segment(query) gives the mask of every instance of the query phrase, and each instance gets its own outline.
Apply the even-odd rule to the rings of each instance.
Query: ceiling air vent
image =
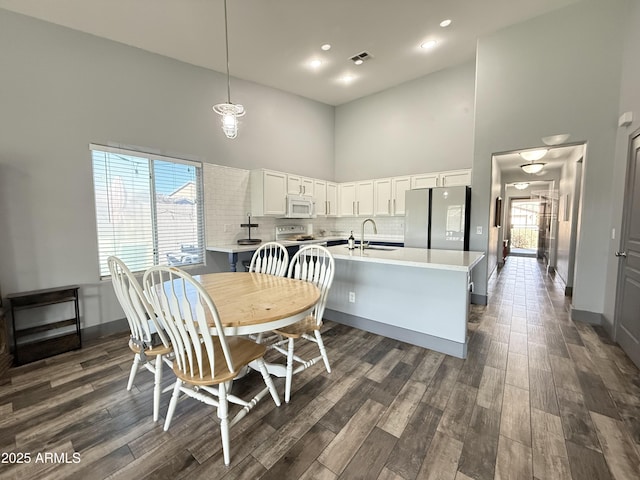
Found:
[[[365,51],[362,52],[351,57],[350,56],[350,60],[354,62],[357,65],[361,65],[364,61],[368,60],[373,57],[372,56],[371,54]]]

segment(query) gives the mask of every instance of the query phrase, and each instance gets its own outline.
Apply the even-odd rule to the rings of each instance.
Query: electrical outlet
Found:
[[[350,293],[349,291],[349,302],[351,303],[355,303],[355,292],[351,291]]]
[[[476,234],[478,235],[482,235],[482,226],[477,226],[476,229]]]

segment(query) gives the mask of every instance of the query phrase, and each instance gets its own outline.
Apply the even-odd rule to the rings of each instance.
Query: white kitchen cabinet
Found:
[[[384,179],[380,179],[374,180],[374,216],[388,216],[393,215],[392,200],[392,178],[386,178]]]
[[[283,216],[286,212],[287,174],[279,172],[267,170],[252,170],[250,173],[251,195],[251,214],[254,216]]]
[[[428,174],[412,175],[411,178],[411,189],[430,188],[437,187],[439,182],[439,177],[438,173],[432,173]]]
[[[372,179],[367,181],[356,182],[356,214],[359,216],[371,216],[374,212],[374,183]]]
[[[314,180],[314,198],[316,215],[321,216],[337,216],[338,212],[338,184],[333,182],[327,182],[323,180]]]
[[[374,216],[393,216],[398,215],[400,216],[405,214],[405,192],[410,189],[411,183],[411,177],[406,176],[402,177],[396,177],[374,180]]]
[[[407,176],[402,177],[396,177],[392,178],[392,193],[391,204],[393,215],[405,215],[405,192],[411,188],[411,177]]]
[[[327,182],[320,180],[314,180],[314,211],[317,216],[326,216],[328,208],[327,201]]]
[[[339,216],[372,216],[374,209],[374,184],[373,180],[366,180],[366,181],[343,183],[339,185]]]
[[[287,194],[301,195],[314,196],[314,180],[310,178],[299,176],[297,175],[287,174]]]
[[[339,207],[338,212],[339,216],[356,216],[356,184],[352,182],[350,183],[343,183],[339,184]]]
[[[326,216],[338,216],[338,184],[333,182],[326,182],[326,199],[327,205]]]
[[[444,172],[439,172],[440,183],[438,186],[444,187],[459,186],[464,186],[471,185],[471,172],[470,168],[465,170],[460,170]]]
[[[464,170],[445,171],[426,174],[412,175],[411,178],[411,189],[424,188],[443,187],[448,186],[471,185],[471,169],[462,169]]]

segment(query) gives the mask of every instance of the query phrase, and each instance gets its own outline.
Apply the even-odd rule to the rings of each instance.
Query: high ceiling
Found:
[[[228,25],[231,75],[333,105],[339,105],[474,58],[477,37],[574,3],[581,0],[268,0],[228,0]],[[0,0],[0,7],[220,72],[226,72],[224,40],[224,0]],[[357,67],[349,58],[364,51],[373,57]],[[426,40],[437,40],[435,48],[428,50],[419,47]],[[312,59],[322,60],[322,65],[314,69],[308,65]],[[452,19],[452,24],[445,28],[438,26],[443,19]],[[349,84],[340,81],[348,73],[354,78]],[[319,47],[327,42],[333,46],[324,53]]]

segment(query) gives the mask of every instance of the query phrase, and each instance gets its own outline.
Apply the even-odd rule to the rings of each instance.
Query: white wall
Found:
[[[629,111],[633,111],[634,119],[630,126],[618,128],[617,133],[615,155],[611,166],[613,171],[612,190],[613,194],[608,215],[613,219],[611,227],[616,229],[616,238],[607,240],[608,261],[606,272],[606,282],[604,315],[606,322],[605,326],[609,331],[613,331],[615,311],[615,302],[619,261],[613,254],[622,247],[620,243],[622,211],[624,197],[625,179],[627,171],[629,139],[630,135],[640,128],[640,69],[640,0],[630,0],[625,16],[626,21],[623,54],[623,63],[620,98],[618,106],[618,114]]]
[[[211,106],[226,99],[226,79],[224,75],[103,39],[5,11],[0,9],[0,62],[2,66],[0,96],[0,286],[3,295],[12,292],[72,284],[81,284],[83,326],[94,325],[123,317],[108,282],[98,282],[97,245],[89,142],[132,144],[160,153],[242,168],[266,167],[321,178],[334,178],[333,152],[334,108],[330,106],[249,82],[231,79],[232,101],[246,105],[247,115],[242,119],[238,138],[232,141],[225,138]]]
[[[566,287],[573,287],[573,265],[571,253],[571,238],[573,222],[578,220],[572,218],[573,208],[574,204],[580,199],[576,197],[576,189],[577,159],[572,159],[564,164],[561,170],[561,174],[558,186],[558,193],[559,197],[558,206],[559,210],[558,215],[558,234],[557,243],[556,272],[561,277],[564,282]]]
[[[337,182],[437,171],[470,168],[473,151],[473,113],[475,70],[473,61],[462,65],[432,74],[340,106],[336,107],[335,132],[335,173]]]
[[[477,225],[488,226],[491,182],[491,157],[494,152],[510,151],[540,145],[542,136],[570,132],[572,141],[588,141],[584,188],[583,220],[578,247],[576,279],[573,300],[575,308],[590,312],[603,312],[606,286],[602,272],[606,270],[610,251],[609,244],[610,208],[613,191],[611,164],[615,143],[618,97],[620,85],[622,38],[627,2],[623,0],[600,1],[586,0],[577,4],[508,28],[482,38],[478,41],[472,200],[472,233]],[[478,294],[486,292],[487,262],[474,269],[474,282]],[[488,250],[488,235],[471,235],[471,250]]]

